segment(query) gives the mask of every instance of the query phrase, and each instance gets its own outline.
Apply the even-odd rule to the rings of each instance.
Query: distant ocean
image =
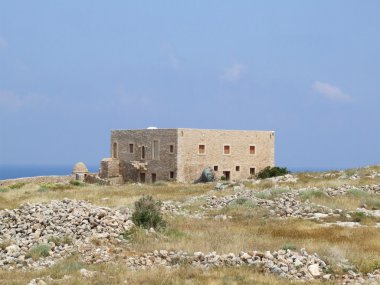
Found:
[[[0,165],[0,180],[17,178],[26,177],[40,176],[61,175],[69,175],[72,171],[73,165],[64,165],[56,166],[58,165],[53,166],[45,165],[40,166],[32,165]],[[99,167],[100,166],[91,166],[87,165],[90,172],[97,172]]]
[[[67,175],[71,174],[72,169],[73,165],[50,166],[48,165],[36,166],[30,165],[26,166],[14,165],[0,165],[0,180],[17,178],[26,177],[40,176],[59,175]],[[318,172],[331,170],[333,168],[309,167],[292,167],[288,168],[291,172],[303,172],[305,171]],[[90,172],[98,172],[99,166],[91,166],[87,165]]]

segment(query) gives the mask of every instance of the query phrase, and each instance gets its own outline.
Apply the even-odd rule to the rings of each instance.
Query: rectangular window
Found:
[[[169,151],[170,153],[174,153],[174,145],[170,145],[169,147]]]
[[[236,171],[240,171],[240,166],[236,166]]]
[[[169,175],[170,179],[174,179],[174,171],[170,171],[170,177]]]
[[[155,183],[157,179],[157,175],[154,173],[151,174],[151,179],[152,183]]]
[[[145,173],[140,173],[140,181],[141,183],[145,183]]]
[[[255,168],[250,168],[250,175],[255,175]]]
[[[159,144],[158,140],[154,140],[153,143],[153,148],[152,159],[155,160],[159,159]]]
[[[223,153],[226,155],[230,154],[230,145],[224,145],[224,148]]]
[[[134,145],[133,144],[129,144],[129,152],[132,153],[134,152]]]
[[[141,159],[145,159],[145,146],[142,146],[141,149]]]
[[[199,145],[199,148],[198,153],[201,154],[205,154],[206,152],[205,145]]]
[[[251,145],[250,148],[250,154],[253,155],[256,153],[256,149],[254,145]]]
[[[218,171],[218,166],[216,164],[214,167],[214,171]]]

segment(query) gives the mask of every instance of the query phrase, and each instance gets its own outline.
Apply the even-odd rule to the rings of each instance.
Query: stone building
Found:
[[[139,130],[112,130],[111,135],[111,158],[102,159],[101,164],[100,177],[110,179],[121,179],[125,182],[153,182],[161,180],[185,182],[192,182],[199,178],[203,170],[209,166],[213,169],[217,178],[223,176],[228,180],[237,180],[246,179],[268,166],[274,166],[274,149],[275,135],[273,131],[214,130],[190,129],[157,129],[151,128]]]
[[[74,179],[77,180],[81,181],[83,182],[88,174],[89,174],[89,172],[86,166],[83,162],[77,162],[73,168],[72,174]]]

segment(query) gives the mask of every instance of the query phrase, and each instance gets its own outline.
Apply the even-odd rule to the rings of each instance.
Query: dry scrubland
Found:
[[[0,209],[14,209],[25,203],[38,203],[67,198],[87,201],[94,204],[118,209],[133,208],[133,203],[143,195],[150,195],[158,200],[165,201],[170,200],[184,203],[194,196],[199,197],[183,205],[186,215],[173,214],[169,211],[163,213],[167,226],[165,230],[150,234],[141,229],[134,230],[128,237],[130,242],[123,248],[125,255],[133,255],[159,249],[173,250],[213,252],[223,253],[258,250],[262,251],[286,248],[297,250],[305,247],[309,253],[315,252],[328,263],[330,274],[344,274],[348,269],[341,266],[342,263],[350,264],[353,270],[365,274],[380,268],[380,228],[375,226],[380,222],[380,218],[351,213],[349,218],[346,214],[366,204],[367,209],[380,210],[380,195],[361,191],[360,187],[366,185],[380,185],[380,176],[373,175],[380,172],[380,166],[339,172],[317,173],[302,173],[294,175],[299,180],[278,182],[270,178],[259,182],[244,181],[245,189],[256,193],[267,199],[275,199],[284,193],[306,188],[297,198],[300,202],[308,201],[334,209],[342,209],[343,213],[323,219],[280,218],[270,214],[269,210],[243,200],[218,209],[202,208],[208,196],[221,197],[234,194],[237,190],[231,186],[219,191],[214,190],[215,184],[198,184],[194,185],[158,182],[152,185],[129,184],[121,186],[76,185],[68,183],[37,183],[7,182],[0,185]],[[264,274],[250,267],[244,266],[236,268],[223,267],[205,270],[184,265],[175,270],[168,270],[161,268],[133,271],[129,269],[123,259],[97,264],[84,264],[76,254],[58,262],[52,267],[40,270],[23,271],[19,269],[10,271],[0,269],[0,284],[27,284],[31,279],[49,276],[54,280],[50,284],[254,284],[291,284],[289,280],[277,278],[274,274]],[[344,187],[349,184],[357,188],[340,195],[332,197],[325,194],[325,188]],[[357,222],[362,227],[323,226],[324,223],[333,223],[337,221],[346,221]],[[97,272],[94,278],[83,277],[78,271],[82,268]],[[202,213],[203,218],[193,218],[193,213]],[[226,219],[214,219],[215,216],[231,216]],[[312,284],[327,283],[321,280],[315,280]],[[70,279],[62,279],[66,274]]]

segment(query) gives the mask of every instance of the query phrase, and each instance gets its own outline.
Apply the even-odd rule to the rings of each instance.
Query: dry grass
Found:
[[[84,200],[103,206],[114,207],[122,207],[128,205],[132,205],[137,199],[143,195],[150,195],[159,200],[175,200],[182,201],[186,198],[203,194],[214,188],[212,184],[200,184],[192,185],[175,183],[167,184],[147,184],[140,186],[129,184],[118,186],[100,186],[87,184],[83,186],[74,186],[68,183],[66,187],[49,184],[42,184],[40,185],[31,183],[19,189],[14,189],[1,193],[0,198],[0,209],[10,209],[19,207],[22,204],[27,202],[32,203],[48,202],[55,199],[57,200],[65,198]]]
[[[32,278],[41,278],[49,276],[57,280],[51,284],[64,285],[88,285],[131,284],[176,285],[178,284],[195,285],[201,285],[205,284],[218,285],[259,284],[266,285],[295,284],[290,281],[278,278],[272,275],[265,275],[250,267],[230,268],[219,268],[207,270],[203,270],[188,266],[182,266],[175,270],[168,270],[161,268],[139,271],[132,271],[128,269],[123,261],[111,264],[101,264],[88,266],[82,263],[75,257],[71,257],[58,264],[52,268],[44,270],[32,272],[20,272],[20,274],[15,274],[11,272],[0,271],[0,284],[7,284],[22,285],[27,284]],[[84,268],[98,272],[93,278],[84,278],[78,272],[80,268]],[[64,275],[68,275],[72,278],[65,280],[61,279]],[[323,284],[317,281],[308,284]]]
[[[188,252],[202,251],[209,252],[216,251],[220,253],[247,251],[252,250],[277,250],[289,244],[294,245],[297,249],[304,248],[312,252],[316,252],[334,264],[338,261],[334,253],[329,252],[329,248],[335,248],[346,258],[364,272],[368,272],[375,269],[376,264],[380,264],[380,241],[378,237],[380,233],[380,229],[374,228],[351,228],[333,227],[325,228],[314,222],[302,220],[282,220],[268,219],[265,211],[258,209],[238,209],[234,208],[234,219],[225,221],[216,221],[212,219],[206,219],[198,220],[179,217],[169,220],[169,227],[173,232],[169,234],[165,232],[154,236],[148,236],[142,231],[137,231],[132,238],[134,249],[138,252],[150,251],[159,248],[170,250],[184,250]]]
[[[209,218],[197,219],[179,216],[173,217],[165,215],[168,225],[166,229],[156,234],[147,235],[144,230],[137,229],[129,235],[133,247],[124,249],[126,254],[140,253],[157,249],[183,250],[191,253],[197,251],[225,253],[255,250],[277,250],[281,248],[305,248],[310,252],[316,252],[324,259],[328,261],[334,272],[342,270],[336,265],[343,259],[347,259],[359,270],[365,273],[380,267],[380,229],[372,227],[352,228],[332,227],[326,228],[313,221],[297,219],[271,219],[267,211],[246,200],[242,199],[221,210],[208,210],[206,214]],[[13,272],[0,271],[0,284],[26,284],[33,278],[51,275],[55,280],[69,274],[72,279],[57,281],[52,284],[125,284],[126,279],[129,284],[289,284],[292,282],[258,272],[251,268],[221,268],[204,271],[199,269],[183,266],[176,270],[155,269],[135,272],[128,269],[124,261],[120,260],[115,263],[92,265],[86,265],[79,262],[77,257],[73,256],[51,268],[39,271],[25,272],[21,271]],[[221,191],[212,191],[214,184],[201,184],[193,185],[161,182],[154,185],[143,185],[103,186],[89,185],[79,186],[67,184],[68,188],[59,186],[41,187],[41,185],[30,183],[14,189],[6,188],[0,194],[0,208],[15,208],[26,202],[47,202],[54,199],[72,198],[86,200],[98,205],[113,207],[132,207],[133,203],[143,195],[151,195],[157,200],[171,200],[184,201],[191,197],[206,194],[221,196],[234,193],[232,187]],[[315,203],[347,210],[354,210],[363,203],[367,203],[369,207],[378,207],[379,199],[377,195],[370,195],[360,191],[351,191],[346,195],[330,198],[318,192],[306,193],[303,198]],[[368,184],[380,184],[379,179],[338,180],[334,178],[299,173],[300,181],[296,183],[288,183],[291,189],[310,187],[334,187],[349,183],[356,186]],[[274,198],[282,192],[272,182],[264,181],[249,187],[255,191],[265,189],[272,189],[266,198]],[[77,272],[82,267],[99,272],[95,278],[85,279]],[[185,208],[196,212],[205,199],[201,198]],[[214,220],[214,216],[220,214],[230,215],[234,219],[222,221]],[[361,223],[371,225],[375,220],[362,218]],[[2,246],[8,245],[6,240]]]

